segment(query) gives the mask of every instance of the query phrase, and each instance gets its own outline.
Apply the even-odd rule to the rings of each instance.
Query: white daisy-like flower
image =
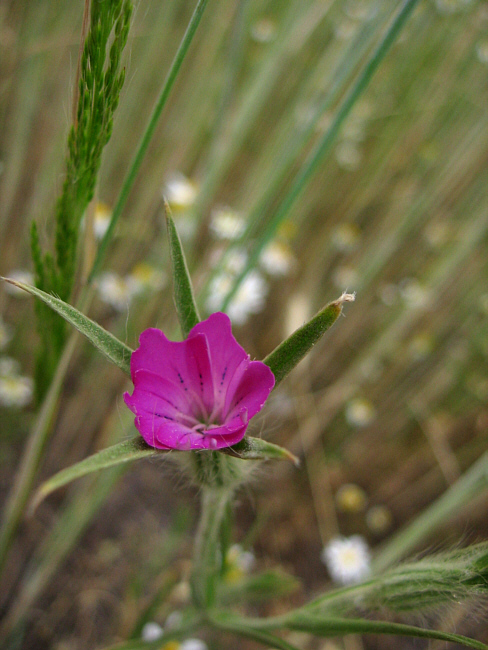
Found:
[[[34,279],[33,275],[30,271],[23,269],[16,269],[9,272],[7,276],[8,278],[16,281],[22,283],[32,285],[34,284]],[[9,294],[16,297],[22,298],[26,298],[29,294],[26,292],[9,283],[5,283],[5,291]]]
[[[168,631],[173,630],[181,626],[183,618],[182,613],[179,611],[175,610],[168,615],[165,622],[164,628]]]
[[[213,210],[211,218],[210,227],[211,232],[219,239],[228,240],[237,240],[244,232],[246,225],[244,218],[231,208],[226,206],[222,206]]]
[[[94,234],[97,240],[101,240],[104,236],[109,226],[112,214],[111,208],[106,204],[102,202],[98,202],[95,207],[94,218],[93,226]]]
[[[158,623],[154,622],[148,622],[142,627],[141,637],[144,641],[148,642],[152,642],[156,641],[162,637],[164,633],[162,627]]]
[[[268,43],[274,40],[276,33],[276,23],[272,20],[268,18],[261,18],[252,24],[250,34],[252,39],[259,43]]]
[[[260,263],[263,268],[269,275],[276,276],[283,276],[288,274],[292,270],[296,263],[296,260],[291,249],[285,242],[275,241],[267,245],[262,252],[260,258]]]
[[[369,547],[365,539],[359,535],[354,535],[350,537],[333,538],[324,548],[321,555],[322,560],[326,566],[333,581],[339,584],[348,585],[359,583],[366,579],[370,573],[371,567],[371,555]]]
[[[227,309],[227,313],[233,322],[238,325],[244,324],[250,315],[260,312],[264,307],[268,288],[267,284],[261,275],[256,271],[251,271],[242,282]],[[218,275],[212,280],[208,297],[206,303],[206,307],[209,312],[219,311],[222,307],[223,301],[233,286],[234,278],[233,274],[224,273]]]
[[[0,316],[0,350],[6,347],[11,340],[12,336],[11,328],[5,323]]]
[[[180,172],[175,171],[168,175],[167,179],[163,188],[163,195],[166,199],[173,210],[182,210],[190,207],[194,204],[198,191],[197,185]]]
[[[338,165],[347,171],[354,171],[358,169],[361,163],[363,155],[361,150],[358,146],[357,143],[351,140],[344,140],[338,144],[335,151],[335,155]]]
[[[112,307],[117,311],[125,311],[134,297],[140,290],[140,284],[129,277],[124,278],[113,272],[106,272],[100,276],[98,284],[98,292],[101,300]]]
[[[376,416],[376,410],[373,404],[365,398],[358,397],[349,401],[346,406],[345,414],[346,420],[350,425],[358,427],[363,427],[372,423]]]
[[[190,638],[182,642],[179,650],[208,650],[207,644],[203,641],[199,639],[194,638]]]
[[[410,308],[422,308],[428,305],[430,297],[429,290],[424,286],[415,278],[405,278],[400,284],[401,296]]]
[[[18,407],[20,408],[26,406],[32,399],[34,387],[33,381],[31,378],[14,374],[9,375],[0,376],[0,405],[7,407]]]
[[[235,567],[243,573],[247,574],[251,572],[255,566],[256,560],[254,553],[250,551],[245,551],[240,544],[233,544],[228,550],[226,558],[228,564]]]

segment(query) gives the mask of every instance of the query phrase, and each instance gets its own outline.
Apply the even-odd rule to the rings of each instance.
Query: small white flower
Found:
[[[5,375],[0,377],[0,405],[8,407],[22,407],[27,405],[32,399],[34,386],[32,379],[28,377],[13,374],[11,375]]]
[[[168,631],[173,630],[181,626],[183,618],[182,613],[179,611],[175,610],[168,615],[166,619],[164,627]]]
[[[234,544],[229,549],[227,553],[227,562],[246,574],[251,572],[255,565],[256,560],[254,554],[250,551],[245,551],[240,544]]]
[[[208,650],[206,643],[199,639],[191,638],[186,640],[181,643],[180,650]]]
[[[154,622],[148,622],[143,626],[141,636],[144,641],[149,642],[157,641],[159,639],[163,636],[163,629],[158,623]]]
[[[371,424],[376,415],[376,409],[370,401],[364,398],[359,397],[350,400],[346,406],[345,414],[346,420],[351,426],[362,427]]]
[[[168,176],[163,190],[163,195],[172,209],[178,210],[182,210],[192,206],[195,201],[197,194],[197,185],[194,183],[181,173],[175,171]]]
[[[11,328],[5,323],[0,316],[0,350],[6,347],[11,340],[12,336]]]
[[[112,210],[106,203],[98,202],[95,207],[94,218],[93,226],[94,234],[97,240],[101,240],[104,236],[109,226],[112,214]]]
[[[430,296],[428,289],[422,285],[419,281],[414,278],[405,278],[400,284],[402,299],[412,308],[422,308],[427,306],[429,302]]]
[[[27,270],[21,269],[16,269],[9,272],[7,276],[10,279],[26,284],[33,285],[34,283],[34,278],[32,273]],[[13,285],[5,282],[5,291],[9,294],[16,297],[23,298],[28,297],[29,294]]]
[[[227,312],[232,321],[238,325],[244,324],[248,318],[250,314],[254,314],[259,312],[264,308],[268,287],[265,281],[257,271],[251,271],[242,282],[227,309]],[[212,280],[210,288],[209,296],[206,302],[206,307],[209,312],[214,312],[220,310],[224,300],[233,286],[234,278],[233,274],[221,273]]]
[[[276,23],[268,18],[261,18],[252,25],[250,34],[252,39],[260,43],[268,43],[275,39],[276,31]]]
[[[294,255],[290,248],[285,242],[275,241],[268,244],[262,252],[260,258],[260,263],[263,268],[269,275],[278,276],[283,276],[288,274],[293,268],[296,262]]]
[[[361,150],[358,146],[357,143],[351,140],[344,140],[338,144],[335,151],[335,155],[338,165],[347,171],[354,171],[358,169],[361,163],[363,155]]]
[[[139,291],[140,285],[129,278],[125,279],[113,272],[106,272],[101,275],[98,284],[98,292],[101,300],[118,311],[123,311],[127,309],[132,299]]]
[[[326,566],[333,581],[343,585],[349,585],[358,583],[367,578],[370,573],[371,556],[369,547],[365,539],[359,535],[355,535],[347,538],[336,538],[331,540],[324,548],[321,555],[322,560]]]
[[[211,218],[210,227],[211,232],[219,239],[232,240],[237,240],[244,232],[246,226],[245,219],[229,207],[220,207],[213,210]]]

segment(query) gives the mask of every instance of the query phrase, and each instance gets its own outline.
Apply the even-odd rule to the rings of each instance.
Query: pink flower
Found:
[[[125,392],[124,400],[131,411],[136,415],[135,425],[148,445],[161,449],[195,450],[206,449],[217,449],[234,445],[243,438],[250,419],[260,411],[275,383],[272,371],[262,361],[253,361],[232,335],[230,318],[219,311],[195,326],[183,342],[170,342],[161,330],[152,328],[145,330],[140,337],[140,346],[131,356],[131,373],[134,389],[132,396]]]

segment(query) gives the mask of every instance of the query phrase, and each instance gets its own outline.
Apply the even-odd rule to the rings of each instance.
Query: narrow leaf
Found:
[[[298,329],[269,354],[263,361],[272,371],[276,379],[275,388],[305,356],[335,322],[342,312],[343,303],[354,301],[355,294],[344,293],[340,298],[328,304],[307,323]]]
[[[130,375],[130,359],[132,352],[130,348],[94,321],[90,319],[75,308],[56,297],[48,294],[41,290],[29,285],[6,278],[0,278],[38,298],[61,316],[89,339],[89,341],[113,363],[126,373]]]
[[[245,576],[235,583],[230,583],[224,582],[220,588],[219,601],[228,605],[234,602],[250,601],[254,603],[270,599],[276,599],[297,591],[300,587],[300,581],[296,578],[280,569],[272,569],[260,573],[256,575]]]
[[[200,320],[193,292],[191,281],[180,239],[170,212],[169,207],[165,201],[165,208],[171,258],[172,266],[174,299],[180,325],[184,337],[186,337],[190,331]]]
[[[78,478],[109,467],[115,466],[120,464],[166,452],[154,448],[147,445],[139,435],[129,440],[116,444],[98,452],[81,461],[62,470],[43,483],[36,492],[30,506],[31,511],[35,510],[41,501],[42,501],[52,492]]]
[[[230,447],[219,450],[223,453],[246,460],[288,460],[299,466],[300,460],[288,450],[282,447],[259,438],[245,436],[240,442]]]
[[[383,621],[374,621],[363,619],[326,618],[292,614],[285,626],[289,629],[306,632],[323,637],[352,634],[380,634],[441,640],[456,643],[479,650],[488,650],[488,646],[475,640],[463,636],[409,625],[392,623]]]
[[[281,650],[298,650],[298,648],[281,638],[274,635],[267,631],[254,628],[247,623],[246,619],[240,618],[225,612],[214,612],[210,618],[209,623],[216,628],[225,631],[231,632],[237,635],[249,638],[259,642],[270,648]]]

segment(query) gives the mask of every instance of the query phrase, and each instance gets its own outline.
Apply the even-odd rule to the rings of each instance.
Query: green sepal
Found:
[[[111,446],[96,453],[81,461],[62,470],[54,475],[46,481],[39,487],[34,496],[30,507],[32,511],[50,494],[57,489],[77,479],[97,471],[125,463],[167,452],[148,446],[139,435],[131,439]]]
[[[61,316],[72,325],[80,332],[85,335],[92,344],[113,363],[126,373],[130,375],[130,357],[134,351],[94,321],[90,319],[75,308],[60,299],[32,286],[6,278],[0,278],[38,298]]]
[[[245,436],[240,442],[232,446],[220,449],[219,451],[226,454],[246,460],[287,460],[299,466],[300,460],[288,450],[280,446],[259,438]]]
[[[356,295],[345,293],[338,299],[328,304],[309,321],[297,330],[273,350],[263,361],[271,370],[275,377],[275,388],[306,355],[338,318],[342,312],[343,303],[353,301]]]
[[[200,320],[196,303],[194,296],[191,280],[186,261],[180,239],[170,212],[169,206],[165,202],[165,209],[172,269],[174,301],[179,321],[183,336],[186,338],[191,330]]]

